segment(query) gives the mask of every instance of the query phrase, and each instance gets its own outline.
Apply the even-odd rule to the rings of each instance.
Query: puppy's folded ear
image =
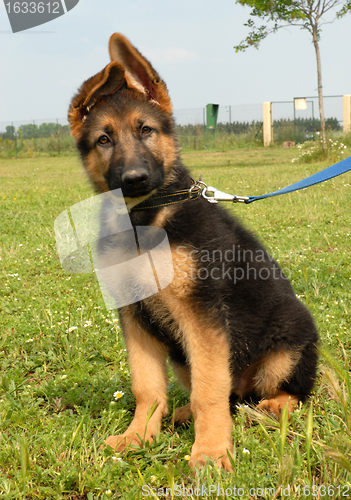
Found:
[[[172,113],[172,106],[166,85],[161,79],[158,74],[151,65],[125,37],[119,33],[115,33],[110,37],[109,49],[111,60],[120,62],[125,67],[125,75],[128,86],[134,88],[147,95],[149,99],[158,103],[165,112]]]
[[[69,108],[68,119],[70,123],[72,135],[77,138],[79,134],[83,122],[90,109],[103,97],[111,94],[117,91],[123,84],[125,73],[124,67],[118,62],[115,61],[110,63],[100,72],[83,83],[78,92],[74,97]]]

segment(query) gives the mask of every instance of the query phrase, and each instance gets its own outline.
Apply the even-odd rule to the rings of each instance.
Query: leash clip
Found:
[[[203,187],[204,186],[208,187],[206,185],[203,181],[200,180],[196,180],[192,178],[191,179],[193,183],[191,187],[190,187],[188,191],[188,195],[189,199],[198,199],[202,193]]]
[[[248,197],[243,196],[239,196],[235,195],[233,201],[235,203],[245,203],[251,199]]]
[[[249,201],[249,197],[240,196],[234,195],[232,195],[228,193],[222,192],[215,188],[214,187],[205,185],[205,186],[202,191],[202,195],[208,202],[213,203],[217,203],[220,201],[230,201],[234,203],[245,203],[248,199]],[[212,192],[212,196],[208,196],[208,194],[211,194]]]

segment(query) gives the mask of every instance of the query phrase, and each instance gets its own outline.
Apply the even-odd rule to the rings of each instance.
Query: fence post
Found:
[[[264,102],[263,105],[263,142],[264,146],[269,146],[273,141],[273,130],[272,109],[272,102]]]
[[[343,133],[346,134],[350,132],[351,132],[351,95],[344,95],[343,98]]]

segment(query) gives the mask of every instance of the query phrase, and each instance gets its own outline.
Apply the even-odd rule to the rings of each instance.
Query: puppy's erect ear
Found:
[[[90,110],[100,98],[111,94],[117,91],[123,83],[125,75],[124,67],[118,62],[115,61],[110,63],[100,72],[83,83],[79,90],[77,95],[73,99],[69,108],[68,119],[71,125],[71,131],[73,136],[77,137],[82,126],[83,121],[88,114]]]
[[[132,46],[128,40],[122,35],[118,33],[114,33],[110,38],[109,47],[110,56],[112,61],[118,61],[125,67],[126,79],[128,86],[133,87],[147,95],[152,100],[156,101],[165,112],[172,113],[172,106],[166,85],[160,78],[149,62],[140,54],[136,48]]]

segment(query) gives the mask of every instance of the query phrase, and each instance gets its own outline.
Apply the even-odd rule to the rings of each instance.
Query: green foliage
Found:
[[[22,125],[18,128],[17,132],[23,139],[46,138],[55,135],[62,135],[69,134],[69,125],[62,125],[58,123],[44,123],[38,126],[35,123]],[[0,137],[3,139],[14,139],[16,131],[15,126],[6,126],[6,132],[0,133]]]
[[[2,139],[8,139],[13,140],[15,136],[15,133],[16,131],[14,126],[6,126],[6,132],[5,132],[1,134],[0,135]]]
[[[210,133],[209,145],[211,150],[228,151],[232,149],[263,146],[263,135],[262,122],[235,122],[230,124],[219,123],[216,128],[215,137]],[[318,139],[320,127],[320,120],[309,118],[298,118],[294,121],[289,119],[274,120],[273,125],[274,144],[280,144],[286,141],[293,141],[297,143],[302,143],[314,138]],[[177,131],[180,145],[183,151],[196,150],[206,150],[206,127],[199,125],[195,126],[190,125],[186,126],[178,126]],[[326,121],[328,133],[337,133],[341,131],[341,128],[337,118],[328,118]]]
[[[304,0],[285,0],[281,1],[271,0],[236,0],[236,3],[251,8],[250,17],[245,25],[251,30],[248,36],[238,45],[234,47],[236,52],[243,51],[252,46],[258,48],[260,44],[269,34],[274,32],[287,25],[298,26],[307,30],[312,34],[314,29],[319,39],[320,32],[320,28],[323,23],[321,16],[332,9],[339,8],[334,17],[340,18],[347,14],[351,9],[351,1],[338,1],[330,0],[323,3],[323,5],[317,0],[308,1]],[[255,18],[264,23],[262,26],[255,26]]]
[[[330,163],[339,161],[348,157],[350,153],[350,148],[342,141],[332,138],[328,138],[324,148],[321,140],[314,142],[308,141],[302,145],[298,145],[299,155],[292,159],[292,163],[296,162],[303,163],[313,163],[315,162],[329,160]]]
[[[349,132],[349,133],[343,136],[343,141],[347,146],[351,147],[351,132]]]
[[[285,22],[291,23],[305,18],[305,14],[299,7],[300,2],[284,1],[280,2],[273,0],[259,1],[251,0],[237,0],[236,3],[245,6],[251,7],[250,18],[245,25],[252,30],[245,40],[235,47],[236,52],[242,51],[252,46],[258,48],[261,41],[263,41],[271,32],[275,32],[281,27],[278,23]],[[253,18],[256,18],[266,22],[263,26],[256,27]],[[272,28],[268,28],[267,23],[270,21],[274,23]]]
[[[274,120],[273,125],[273,135],[275,143],[281,143],[285,141],[293,141],[297,144],[302,144],[311,139],[318,139],[321,127],[321,123],[320,120],[313,118],[298,118],[294,121],[289,119]],[[341,132],[341,127],[339,121],[335,118],[329,118],[325,120],[326,126],[328,132]]]
[[[39,126],[32,124],[22,125],[16,130],[14,126],[6,126],[6,132],[0,134],[0,158],[23,157],[27,157],[31,158],[37,155],[46,155],[53,156],[70,153],[72,154],[75,150],[75,141],[70,135],[69,126],[55,123],[44,123]]]
[[[32,158],[38,156],[42,156],[75,155],[76,153],[75,142],[72,136],[67,132],[61,134],[55,134],[48,137],[25,139],[21,129],[19,129],[14,140],[5,139],[0,136],[0,158],[10,158],[14,157],[23,158]]]
[[[217,149],[223,151],[227,151],[231,149],[243,147],[256,147],[263,144],[262,126],[262,122],[236,122],[224,124],[222,123],[217,124],[215,134],[211,130],[209,139],[210,149]],[[206,141],[206,127],[203,125],[188,125],[186,126],[177,126],[177,132],[180,146],[183,151],[196,150],[206,150],[207,146]]]

